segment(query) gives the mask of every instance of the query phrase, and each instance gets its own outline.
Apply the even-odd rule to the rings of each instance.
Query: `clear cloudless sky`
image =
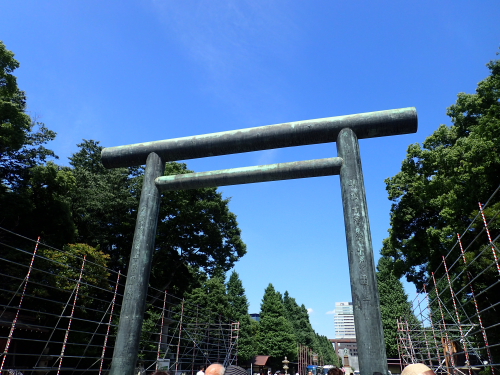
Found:
[[[445,109],[456,101],[457,92],[474,92],[477,83],[489,74],[485,64],[495,58],[500,44],[500,1],[431,1],[165,0],[86,1],[49,0],[0,0],[0,38],[22,64],[16,72],[20,88],[26,91],[30,114],[59,134],[49,146],[60,156],[59,164],[66,164],[82,139],[98,140],[107,147],[309,119],[415,106],[420,119],[417,134],[360,140],[375,256],[378,260],[382,241],[388,234],[390,205],[383,180],[398,173],[409,144],[423,141],[441,124],[450,124]],[[258,312],[264,291],[270,282],[281,293],[286,292],[308,308],[316,332],[334,338],[333,312],[335,301],[351,301],[339,176],[222,187],[223,196],[231,198],[230,208],[237,216],[249,252],[234,266],[243,282],[252,312]],[[188,161],[189,169],[203,171],[337,156],[335,143],[265,151]]]

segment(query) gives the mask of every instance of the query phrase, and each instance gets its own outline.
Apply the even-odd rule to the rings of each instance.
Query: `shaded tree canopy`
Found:
[[[236,261],[246,254],[246,246],[241,238],[241,231],[238,226],[236,215],[229,210],[229,199],[223,199],[221,193],[215,188],[201,188],[188,190],[165,192],[162,196],[160,211],[160,221],[158,225],[154,263],[156,269],[152,275],[159,280],[167,280],[172,283],[173,278],[182,277],[189,268],[197,268],[210,276],[227,272],[233,267]],[[190,173],[185,164],[172,162],[166,164],[165,175]]]
[[[248,311],[249,305],[248,300],[245,294],[245,290],[237,272],[233,271],[230,276],[226,286],[228,295],[229,301],[234,311],[234,314],[238,316],[248,315]]]
[[[275,290],[272,284],[269,284],[264,293],[261,306],[260,321],[257,325],[257,330],[254,341],[257,343],[257,354],[262,355],[269,355],[273,358],[267,361],[269,365],[274,368],[281,368],[282,364],[281,361],[285,355],[292,362],[297,361],[298,357],[298,353],[297,349],[299,345],[305,346],[313,352],[318,354],[320,363],[338,365],[340,364],[339,359],[331,342],[327,337],[317,334],[312,327],[309,318],[309,313],[304,305],[299,306],[294,298],[286,291],[283,297],[279,292]]]
[[[96,140],[84,140],[78,145],[79,149],[69,158],[78,188],[72,195],[71,200],[72,217],[77,228],[77,241],[98,247],[112,256],[111,263],[112,268],[125,268],[133,237],[140,191],[140,182],[136,179],[142,173],[140,168],[127,168],[105,169],[101,162],[100,155],[103,148]]]
[[[215,187],[199,189],[169,192],[162,194],[154,256],[150,283],[160,289],[167,289],[179,294],[199,285],[201,274],[219,275],[231,269],[236,261],[246,253],[246,247],[241,238],[241,233],[234,214],[229,210],[229,199],[224,199]],[[79,150],[70,159],[78,188],[71,199],[73,216],[78,231],[77,235],[78,241],[98,246],[112,256],[111,265],[115,268],[126,268],[134,232],[135,223],[144,173],[144,168],[127,168],[105,169],[99,157],[103,148],[94,140],[84,140],[79,146]],[[165,175],[190,173],[185,164],[171,162],[166,164]]]
[[[456,239],[456,232],[467,228],[471,218],[477,211],[479,202],[485,203],[500,183],[500,60],[494,60],[487,64],[491,74],[480,82],[474,94],[459,93],[455,104],[448,108],[447,113],[452,120],[453,126],[442,125],[421,144],[413,144],[409,146],[407,155],[398,174],[386,180],[389,197],[393,202],[391,210],[391,225],[388,238],[384,240],[382,254],[392,259],[396,278],[404,275],[419,288],[427,281],[427,271],[435,269],[441,260],[441,255],[446,253]],[[495,212],[499,209],[497,196],[496,201],[490,202],[490,206]]]
[[[322,335],[317,334],[318,350],[319,355],[322,360],[325,364],[334,365],[341,368],[341,360],[335,350],[333,345],[327,337]]]

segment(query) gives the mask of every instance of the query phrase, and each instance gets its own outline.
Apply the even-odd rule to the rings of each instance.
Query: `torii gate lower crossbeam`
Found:
[[[387,363],[380,311],[364,183],[359,150],[358,138],[365,138],[412,133],[417,131],[417,116],[415,108],[399,109],[268,126],[111,148],[104,149],[102,153],[103,164],[108,168],[146,164],[145,178],[138,213],[118,331],[110,375],[132,375],[136,364],[157,222],[160,196],[159,190],[191,188],[206,186],[215,186],[340,174],[355,323],[358,346],[360,371],[365,375],[388,374]],[[192,174],[188,175],[162,177],[164,162],[202,157],[336,141],[339,157],[335,158]]]

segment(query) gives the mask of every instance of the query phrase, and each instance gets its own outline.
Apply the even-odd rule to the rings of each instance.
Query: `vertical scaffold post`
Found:
[[[162,346],[163,342],[163,331],[165,320],[165,314],[167,295],[167,290],[165,290],[164,292],[163,309],[162,307],[161,322],[160,331],[157,350],[157,358],[155,368],[157,371],[158,369],[160,359]]]
[[[433,310],[431,307],[431,301],[429,298],[429,293],[428,293],[426,288],[426,284],[424,284],[423,287],[424,293],[429,311],[429,316],[430,326],[432,330],[433,338],[434,342],[434,346],[436,350],[436,357],[438,361],[438,368],[441,367],[441,362],[442,364],[441,358],[440,345],[438,345],[434,322],[433,319]]]
[[[116,297],[118,292],[119,283],[121,275],[121,271],[118,271],[114,292],[110,308],[110,314],[105,337],[101,357],[100,367],[99,371],[99,375],[103,374],[102,373],[105,355],[107,347],[107,343],[109,336],[110,329],[112,325],[113,319],[113,314],[115,306],[116,301]]]
[[[424,337],[427,352],[428,360],[428,366],[432,368],[433,363],[432,361],[432,357],[430,351],[429,344],[427,336],[427,330],[424,326],[422,329]],[[422,321],[424,321],[424,314],[422,311],[421,302],[419,293],[417,293],[418,306],[419,310],[419,317],[420,315]]]
[[[164,163],[158,155],[152,152],[147,158],[143,184],[138,211],[128,270],[115,347],[109,375],[133,375],[136,364],[143,320],[153,252],[160,204],[160,194],[155,184],[155,179],[163,174],[164,168]]]
[[[337,139],[338,156],[344,160],[340,175],[344,216],[345,223],[352,298],[359,358],[359,369],[362,374],[371,375],[375,373],[388,374],[388,367],[381,318],[378,288],[376,279],[371,236],[363,175],[362,170],[358,139],[354,131],[348,128],[344,128],[340,132]]]
[[[473,299],[474,304],[476,313],[482,334],[486,350],[487,350],[488,360],[490,364],[494,363],[492,358],[491,351],[489,345],[485,327],[484,327],[476,297],[473,285],[473,280],[470,272],[468,270],[467,274],[469,287],[470,287],[470,292]],[[463,262],[467,270],[468,266],[467,260],[463,246],[461,237],[459,233],[457,233],[458,242],[460,247]],[[495,375],[495,371],[493,365],[491,368],[492,375]]]

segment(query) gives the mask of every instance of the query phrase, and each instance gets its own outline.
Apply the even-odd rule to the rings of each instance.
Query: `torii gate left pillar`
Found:
[[[153,152],[148,155],[147,159],[143,184],[129,263],[125,288],[113,358],[111,373],[120,374],[132,374],[136,366],[147,294],[159,212],[161,195],[155,184],[155,179],[163,175],[165,165],[160,156]]]
[[[240,184],[247,183],[340,174],[355,322],[360,370],[365,375],[388,374],[384,339],[383,335],[368,215],[358,139],[412,133],[417,131],[417,116],[415,108],[400,109],[312,120],[153,142],[103,149],[102,161],[107,168],[132,166],[146,164],[145,178],[139,207],[135,233],[110,375],[132,375],[136,364],[158,217],[159,201],[159,191]],[[339,157],[335,158],[253,167],[162,177],[164,162],[220,155],[327,142],[337,142]]]

